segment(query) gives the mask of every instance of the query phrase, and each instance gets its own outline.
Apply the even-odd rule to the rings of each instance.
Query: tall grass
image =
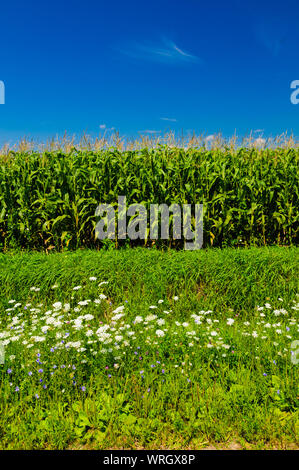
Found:
[[[106,289],[109,297],[120,303],[125,299],[144,308],[149,304],[167,296],[171,297],[183,292],[187,300],[182,307],[182,312],[186,317],[195,308],[203,309],[207,307],[219,312],[224,308],[231,308],[238,314],[245,315],[267,299],[274,302],[279,297],[283,297],[287,302],[291,301],[299,290],[299,255],[296,247],[267,247],[263,248],[235,249],[232,248],[194,251],[181,251],[169,250],[165,252],[140,248],[99,252],[92,250],[80,250],[64,253],[53,253],[49,254],[33,252],[24,253],[19,251],[0,254],[0,282],[1,286],[0,307],[4,311],[7,298],[25,299],[31,286],[40,286],[42,294],[51,302],[55,293],[50,287],[58,282],[62,293],[68,293],[72,285],[82,285],[91,275],[110,282]]]

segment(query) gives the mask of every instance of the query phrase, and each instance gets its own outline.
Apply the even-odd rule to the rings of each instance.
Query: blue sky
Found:
[[[220,131],[227,136],[237,133],[243,135],[251,131],[263,130],[265,136],[280,134],[287,130],[299,136],[299,105],[292,105],[290,83],[299,78],[299,0],[270,1],[242,0],[215,1],[187,0],[115,1],[86,0],[12,1],[0,3],[0,78],[5,84],[5,104],[0,106],[0,144],[25,136],[41,140],[64,132],[80,134],[84,131],[92,135],[117,129],[122,135],[135,136],[140,132],[162,132],[171,129],[179,133],[193,131],[209,135]]]

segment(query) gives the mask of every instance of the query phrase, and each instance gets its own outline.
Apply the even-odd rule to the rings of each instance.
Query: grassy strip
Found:
[[[87,448],[184,448],[201,448],[210,443],[237,441],[244,447],[258,448],[295,446],[298,423],[297,411],[298,381],[297,366],[290,361],[290,343],[296,338],[298,299],[298,251],[294,248],[252,249],[245,250],[213,250],[197,252],[164,252],[142,249],[106,252],[79,251],[65,254],[17,253],[0,256],[1,306],[1,332],[7,332],[5,365],[0,367],[1,405],[0,434],[1,448],[68,448],[80,446]],[[105,331],[114,339],[105,345]],[[127,325],[133,336],[126,336]],[[67,341],[76,345],[64,348]]]
[[[31,286],[38,285],[45,295],[53,295],[49,289],[55,282],[60,285],[62,295],[70,290],[72,285],[79,284],[90,276],[96,276],[100,279],[109,281],[109,294],[117,302],[122,302],[125,298],[136,305],[155,301],[162,297],[175,295],[179,293],[190,302],[195,301],[199,307],[209,307],[218,311],[225,307],[230,307],[238,312],[252,309],[268,298],[272,300],[280,296],[290,301],[298,291],[298,264],[299,257],[297,248],[273,248],[227,249],[204,250],[191,252],[170,250],[166,252],[144,249],[131,249],[116,251],[87,251],[67,252],[63,254],[53,254],[17,252],[4,255],[0,253],[0,281],[2,288],[0,299],[11,297],[25,298]]]

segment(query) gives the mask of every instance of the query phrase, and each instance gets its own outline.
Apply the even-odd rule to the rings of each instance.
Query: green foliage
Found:
[[[10,153],[8,158],[0,162],[0,246],[2,250],[18,247],[51,250],[62,250],[83,247],[102,247],[102,242],[95,240],[95,208],[101,203],[117,204],[117,196],[122,195],[127,196],[127,204],[143,203],[148,207],[154,203],[204,204],[204,246],[240,246],[278,244],[288,245],[298,242],[298,154],[298,149],[266,149],[261,151],[243,148],[237,151],[170,148],[165,145],[157,148],[121,152],[116,149],[102,150],[98,152],[74,150],[67,154],[59,152],[29,153]],[[175,247],[181,247],[183,242],[172,240],[170,244]],[[170,242],[156,241],[156,246],[168,246]],[[127,241],[118,241],[112,246],[120,246]],[[141,243],[137,241],[129,244]],[[111,244],[104,246],[110,248]]]

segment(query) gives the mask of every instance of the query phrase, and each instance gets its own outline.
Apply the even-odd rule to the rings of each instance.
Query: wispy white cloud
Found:
[[[152,134],[156,134],[162,132],[160,131],[147,129],[145,130],[140,131],[138,132],[143,134],[145,133]]]
[[[115,129],[115,127],[107,127],[106,124],[100,124],[99,127],[101,130],[110,131],[116,130]]]
[[[254,143],[255,147],[261,148],[265,146],[266,142],[266,139],[262,138],[258,138],[256,139],[255,139]]]
[[[173,122],[177,122],[177,119],[174,118],[162,117],[161,116],[160,120]]]
[[[121,52],[126,55],[133,58],[138,59],[161,62],[171,64],[176,64],[190,62],[196,63],[200,63],[203,61],[198,57],[188,52],[177,46],[174,42],[167,39],[163,39],[163,40],[157,43],[153,43],[149,42],[145,43],[139,43],[135,42],[127,45],[125,48],[121,48]]]

